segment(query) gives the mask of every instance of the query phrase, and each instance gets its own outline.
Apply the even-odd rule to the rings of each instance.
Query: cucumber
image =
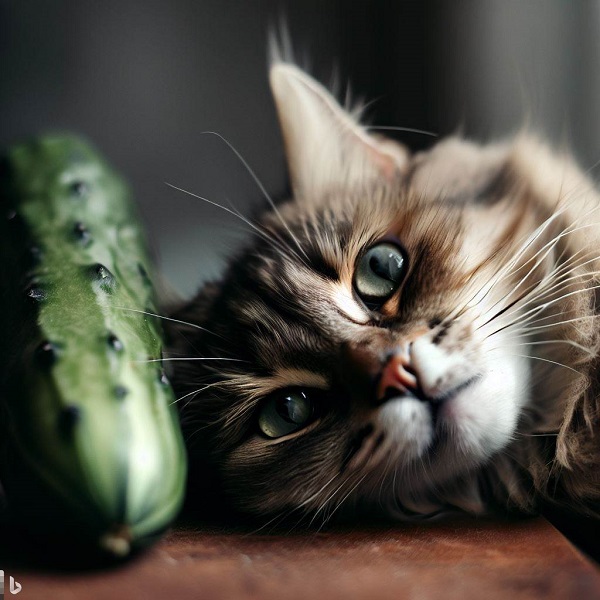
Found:
[[[162,328],[158,319],[143,313],[157,313],[146,244],[125,183],[88,143],[72,135],[44,136],[11,148],[2,162],[0,178],[0,320],[4,321],[0,344],[0,421],[3,449],[0,455],[0,477],[12,512],[37,533],[54,535],[74,546],[122,556],[151,542],[171,523],[182,505],[186,474],[186,458],[171,387],[162,366]]]

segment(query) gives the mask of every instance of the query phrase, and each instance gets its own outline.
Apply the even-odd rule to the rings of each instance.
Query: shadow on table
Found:
[[[544,512],[544,516],[566,537],[580,550],[600,564],[600,520],[582,516],[576,516],[555,510],[549,509]]]
[[[0,567],[36,571],[76,571],[80,572],[119,568],[119,565],[129,564],[145,554],[147,550],[138,550],[125,560],[117,560],[105,556],[91,555],[71,547],[68,539],[44,538],[19,525],[8,522],[6,518],[0,525]],[[403,529],[403,524],[379,519],[362,520],[359,526],[351,522],[338,522],[317,527],[313,524],[291,520],[251,521],[239,515],[217,510],[207,512],[205,507],[197,511],[188,506],[174,526],[175,530],[197,534],[201,537],[206,534],[229,535],[247,537],[260,537],[312,536],[315,532],[356,533],[368,531]],[[545,517],[578,548],[596,561],[600,563],[600,522],[549,510]],[[463,515],[454,515],[448,519],[442,517],[420,521],[422,527],[439,526],[444,527],[450,523],[455,526],[463,522],[467,529],[478,522],[482,524],[486,521]],[[507,527],[520,522],[527,522],[528,518],[518,517],[495,518],[497,525],[505,521]],[[409,530],[419,523],[410,523],[406,526]]]

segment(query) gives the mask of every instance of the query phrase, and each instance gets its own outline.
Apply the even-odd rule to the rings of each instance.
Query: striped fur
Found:
[[[599,198],[594,188],[567,156],[555,154],[529,136],[485,147],[452,137],[425,153],[411,156],[405,148],[370,135],[317,83],[291,65],[274,64],[271,79],[286,145],[294,197],[266,211],[255,225],[255,238],[231,260],[221,281],[206,286],[195,298],[174,310],[172,317],[190,324],[170,323],[171,356],[214,359],[175,362],[174,380],[193,469],[212,471],[223,499],[237,509],[258,515],[327,521],[338,509],[351,514],[374,513],[406,519],[455,508],[478,514],[493,510],[537,511],[546,503],[557,503],[582,513],[598,515],[600,459],[598,444],[597,301],[600,243]],[[474,382],[437,421],[416,400],[373,405],[373,385],[390,351],[418,329],[453,365],[447,376]],[[366,309],[352,286],[356,262],[367,247],[390,236],[401,241],[408,257],[408,273],[401,288],[376,312]],[[306,428],[282,438],[268,439],[258,433],[257,413],[268,394],[291,387],[320,390],[320,417]],[[358,369],[348,355],[364,357]]]

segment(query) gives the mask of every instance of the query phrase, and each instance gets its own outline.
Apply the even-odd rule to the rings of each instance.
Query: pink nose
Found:
[[[407,349],[393,355],[383,368],[377,390],[377,399],[382,400],[387,394],[389,389],[397,390],[401,395],[418,388],[418,381],[416,376],[411,371],[406,368],[410,366],[410,358]]]

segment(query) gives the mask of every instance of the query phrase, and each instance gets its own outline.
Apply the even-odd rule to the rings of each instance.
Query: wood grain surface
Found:
[[[177,527],[156,546],[126,564],[108,569],[73,572],[34,569],[21,563],[11,567],[10,557],[0,553],[0,560],[9,560],[4,567],[6,582],[11,575],[23,586],[19,599],[70,600],[227,599],[286,600],[311,598],[336,600],[467,599],[487,600],[554,599],[577,600],[600,599],[600,569],[582,555],[552,526],[542,518],[515,521],[463,520],[423,525],[404,525],[318,532],[294,532],[278,535],[226,531],[222,529]]]

